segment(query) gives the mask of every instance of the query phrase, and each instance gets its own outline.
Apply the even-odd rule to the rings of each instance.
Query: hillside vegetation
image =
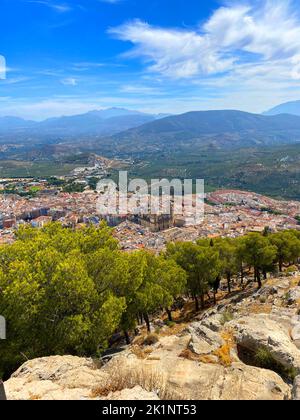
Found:
[[[201,239],[196,243],[184,243],[170,244],[166,252],[159,256],[143,251],[127,254],[120,251],[110,229],[105,224],[99,228],[89,227],[75,231],[64,228],[54,222],[39,231],[30,227],[18,230],[16,243],[0,247],[0,313],[6,318],[8,326],[7,340],[1,342],[0,376],[6,376],[26,359],[57,354],[99,356],[108,346],[114,332],[123,332],[128,343],[137,325],[143,320],[149,333],[151,317],[163,310],[167,311],[169,322],[172,322],[172,307],[177,298],[184,295],[194,299],[195,311],[205,307],[205,296],[212,290],[215,298],[222,279],[226,279],[229,292],[233,277],[241,277],[242,283],[245,270],[253,270],[253,279],[260,288],[267,274],[297,261],[300,256],[300,233],[295,231],[268,235],[252,234],[236,240],[220,239],[213,241]]]
[[[221,111],[205,111],[191,112],[179,115],[167,117],[162,119],[151,122],[116,135],[113,137],[117,145],[127,144],[130,149],[130,142],[137,141],[136,147],[143,145],[150,149],[156,146],[161,149],[188,145],[205,146],[209,145],[218,148],[237,148],[261,145],[265,145],[288,144],[300,141],[300,117],[292,115],[284,114],[273,116],[261,115],[232,110],[223,110]]]

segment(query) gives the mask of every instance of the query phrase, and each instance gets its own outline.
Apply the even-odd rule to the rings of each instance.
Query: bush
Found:
[[[227,311],[223,313],[220,321],[221,325],[224,325],[229,322],[233,320],[234,319],[234,315],[231,311]]]
[[[122,364],[118,363],[110,370],[108,378],[101,386],[94,388],[91,394],[91,398],[102,397],[107,397],[112,392],[122,391],[124,389],[131,389],[137,386],[141,386],[145,390],[149,392],[153,392],[157,394],[161,400],[173,400],[184,399],[184,397],[177,395],[169,389],[164,376],[157,372],[153,371],[147,371],[143,369],[139,370],[136,370],[125,367]]]
[[[255,360],[259,367],[267,369],[274,369],[274,364],[277,362],[275,362],[273,357],[269,350],[265,348],[259,348],[255,353]]]
[[[298,267],[294,265],[292,266],[291,266],[286,269],[286,273],[289,274],[293,273],[298,272]]]
[[[276,372],[285,379],[287,380],[294,381],[297,375],[297,370],[294,368],[286,368],[277,362],[274,358],[270,351],[266,348],[259,348],[255,353],[255,360],[256,364],[258,367],[274,371]]]
[[[169,328],[173,327],[176,323],[173,321],[166,320],[165,323],[165,325],[169,327]]]
[[[148,346],[156,344],[159,340],[159,339],[158,335],[154,333],[151,333],[147,335],[144,340],[143,344],[146,345],[150,345]]]

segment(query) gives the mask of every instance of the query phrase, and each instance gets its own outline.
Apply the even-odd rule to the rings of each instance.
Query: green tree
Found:
[[[221,274],[226,278],[227,282],[228,292],[231,293],[231,283],[232,277],[238,273],[239,269],[239,265],[237,255],[236,240],[229,238],[222,238],[215,241],[215,246],[219,253],[220,261]]]
[[[262,272],[272,265],[276,258],[277,248],[271,244],[268,238],[260,234],[256,233],[251,233],[239,240],[239,254],[243,260],[249,267],[253,267],[254,271],[254,280],[258,282],[258,287],[261,288],[262,284],[261,276]]]
[[[117,244],[107,226],[103,225],[99,229],[89,228],[73,231],[54,223],[39,230],[29,227],[20,229],[17,234],[17,241],[11,245],[0,247],[0,313],[6,318],[8,326],[8,339],[1,343],[0,375],[10,371],[25,359],[56,354],[94,355],[107,347],[109,338],[119,326],[126,307],[126,297],[115,294],[115,284],[118,279],[112,277],[110,272],[103,269],[100,279],[90,270],[96,263],[87,257],[94,252],[115,254]],[[102,289],[102,283],[107,286]]]
[[[198,298],[200,298],[201,303],[201,307],[203,310],[205,305],[204,300],[205,295],[214,283],[220,271],[220,263],[218,250],[210,246],[204,246],[192,243],[177,243],[175,244],[170,244],[167,249],[167,256],[173,258],[186,272],[188,281],[187,283],[189,291],[195,301],[195,307],[197,312],[199,309],[199,303]]]
[[[276,262],[278,263],[280,272],[284,271],[283,270],[283,264],[287,264],[296,261],[300,256],[300,240],[295,236],[293,232],[289,231],[284,231],[286,232],[281,232],[274,234],[270,236],[270,242],[275,246],[277,250],[276,255]]]

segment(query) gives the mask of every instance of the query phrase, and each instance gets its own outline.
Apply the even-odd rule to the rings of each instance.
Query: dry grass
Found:
[[[216,360],[210,355],[202,355],[201,357],[200,355],[200,360],[198,360],[202,363],[209,364],[216,364]]]
[[[296,277],[292,279],[291,278],[290,285],[291,288],[296,287],[298,286],[300,281],[300,277]]]
[[[181,358],[182,358],[193,361],[200,361],[200,356],[193,352],[189,349],[188,348],[184,350],[179,354],[180,359]]]
[[[180,358],[183,358],[187,360],[203,363],[208,364],[215,364],[216,362],[212,357],[211,355],[198,355],[190,350],[191,349],[184,349],[179,355]]]
[[[133,345],[131,348],[131,353],[132,353],[139,359],[146,359],[153,350],[154,349],[148,348],[149,349],[144,349],[137,345]]]
[[[232,362],[231,355],[231,348],[227,343],[221,347],[214,352],[214,355],[218,357],[220,364],[221,364],[226,367],[231,366]]]
[[[150,346],[156,344],[159,340],[159,336],[155,333],[149,333],[144,339],[143,344],[147,346]]]
[[[234,347],[235,345],[233,333],[229,330],[225,330],[221,335],[222,337],[225,342],[225,344],[215,351],[212,353],[219,358],[219,363],[226,367],[231,366],[232,362],[231,351]]]
[[[111,393],[115,393],[124,389],[131,389],[137,386],[141,386],[145,390],[149,392],[153,392],[157,394],[161,400],[173,400],[178,399],[179,396],[169,389],[167,382],[162,374],[154,371],[142,369],[137,370],[126,368],[120,364],[117,364],[114,368],[112,372],[110,372],[107,381],[100,386],[93,389],[90,395],[91,398],[106,397]]]
[[[160,332],[160,336],[163,337],[171,336],[181,334],[186,328],[188,324],[186,323],[176,323],[167,329],[163,331]]]
[[[271,304],[261,303],[252,303],[247,309],[248,312],[252,314],[270,314],[272,311],[272,306]]]
[[[38,394],[34,394],[30,392],[29,393],[29,400],[40,400],[41,398]]]
[[[133,345],[142,346],[144,342],[146,335],[147,334],[142,334],[138,336],[133,339],[132,344]]]
[[[180,353],[179,357],[184,358],[188,360],[209,364],[214,364],[219,363],[226,367],[231,366],[232,362],[231,351],[235,346],[235,342],[233,332],[229,329],[222,331],[221,336],[225,342],[225,344],[213,352],[209,355],[198,355],[192,351],[188,348],[184,350]],[[213,356],[216,356],[218,359],[218,363],[216,360]]]

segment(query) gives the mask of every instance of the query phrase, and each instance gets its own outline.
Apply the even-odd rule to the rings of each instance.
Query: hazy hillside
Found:
[[[215,111],[191,112],[176,116],[169,117],[148,123],[140,127],[135,128],[114,136],[116,143],[137,144],[148,145],[161,147],[165,145],[173,146],[184,146],[193,145],[213,146],[218,148],[229,147],[244,147],[258,145],[269,145],[294,143],[300,141],[300,117],[289,115],[267,116],[247,113],[239,111],[229,110]]]
[[[300,116],[300,101],[292,101],[294,102],[289,102],[281,104],[275,107],[264,113],[264,115],[271,115],[286,114],[290,114]]]
[[[137,111],[132,111],[120,108],[111,108],[105,110],[93,111],[83,114],[71,116],[64,116],[45,120],[41,122],[27,121],[21,118],[13,117],[0,117],[0,133],[3,135],[10,135],[16,133],[26,136],[37,135],[43,136],[48,135],[56,135],[62,137],[66,136],[87,135],[110,135],[136,127],[155,120],[162,116],[142,113]]]
[[[34,121],[30,121],[22,119],[22,118],[6,116],[7,117],[0,117],[0,131],[15,130],[26,129],[31,127],[35,125],[36,124]]]

